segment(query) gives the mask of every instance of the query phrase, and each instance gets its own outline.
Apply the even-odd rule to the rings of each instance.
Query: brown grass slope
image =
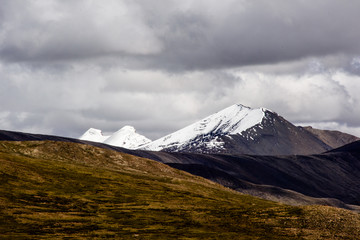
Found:
[[[199,177],[194,176],[151,160],[90,146],[73,143],[44,141],[40,142],[0,142],[0,239],[102,239],[106,238],[117,239],[306,239],[360,239],[360,216],[352,212],[336,208],[315,206],[299,207],[287,206],[241,194]]]

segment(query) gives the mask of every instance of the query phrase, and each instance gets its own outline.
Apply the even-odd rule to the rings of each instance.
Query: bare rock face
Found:
[[[277,114],[267,110],[261,123],[247,130],[241,135],[235,135],[223,136],[222,139],[225,143],[223,147],[227,150],[220,153],[235,154],[275,155],[285,155],[300,154],[304,155],[320,153],[333,149],[333,148],[314,135],[302,128],[294,125]]]
[[[305,130],[311,133],[326,144],[332,148],[337,148],[347,144],[355,141],[360,140],[358,137],[345,133],[339,131],[323,130],[313,128],[310,126],[306,126],[308,127],[303,127]]]

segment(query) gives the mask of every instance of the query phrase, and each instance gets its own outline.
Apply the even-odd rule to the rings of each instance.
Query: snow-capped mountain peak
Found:
[[[151,140],[137,133],[136,132],[135,128],[131,126],[124,126],[124,127],[117,131],[104,141],[105,144],[114,145],[114,146],[118,146],[130,149],[135,149],[142,145],[149,143]]]
[[[137,133],[135,128],[131,126],[124,126],[124,127],[120,129],[111,135],[109,136],[103,136],[102,131],[98,129],[92,128],[91,128],[84,133],[80,138],[82,140],[92,141],[95,142],[99,142],[115,146],[122,147],[130,149],[135,149],[141,146],[150,142],[152,141],[144,136]]]
[[[229,135],[240,134],[244,131],[256,125],[261,123],[265,115],[266,110],[262,108],[254,109],[239,104],[235,104],[188,126],[164,137],[154,141],[146,145],[141,149],[159,151],[164,149],[180,151],[183,149],[191,147],[212,148],[221,148],[223,144],[218,138],[218,136],[225,136]]]
[[[123,127],[119,130],[116,132],[126,132],[131,133],[129,132],[135,133],[136,131],[136,129],[132,126],[127,125]]]
[[[89,128],[79,139],[84,140],[96,142],[102,142],[106,140],[109,136],[105,136],[103,135],[101,130],[93,128]]]

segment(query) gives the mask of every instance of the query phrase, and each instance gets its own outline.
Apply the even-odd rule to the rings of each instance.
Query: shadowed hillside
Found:
[[[290,204],[321,204],[360,210],[358,206],[350,206],[353,205],[360,205],[360,156],[359,152],[360,146],[360,141],[358,141],[324,154],[304,156],[299,155],[281,156],[230,155],[220,154],[197,154],[154,152],[131,152],[134,154],[161,162],[171,166],[211,180],[233,189],[267,199],[284,202]]]

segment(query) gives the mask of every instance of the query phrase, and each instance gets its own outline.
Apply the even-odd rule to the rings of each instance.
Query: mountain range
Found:
[[[321,154],[311,155],[290,155],[276,156],[229,154],[201,154],[174,152],[133,150],[90,141],[55,136],[6,131],[0,131],[0,141],[47,141],[80,143],[129,154],[157,161],[186,172],[203,177],[240,192],[267,199],[295,205],[312,204],[328,205],[352,209],[359,209],[360,190],[358,186],[360,181],[360,141],[356,141],[339,148]]]
[[[181,129],[158,139],[153,141],[137,133],[133,127],[126,126],[110,136],[103,136],[100,130],[91,128],[79,138],[82,140],[87,140],[132,149],[137,149],[153,151],[199,153],[251,154],[262,155],[316,154],[324,152],[341,146],[360,139],[352,135],[336,131],[322,130],[316,129],[309,127],[300,127],[294,125],[273,111],[263,108],[254,109],[239,104],[235,104]]]

